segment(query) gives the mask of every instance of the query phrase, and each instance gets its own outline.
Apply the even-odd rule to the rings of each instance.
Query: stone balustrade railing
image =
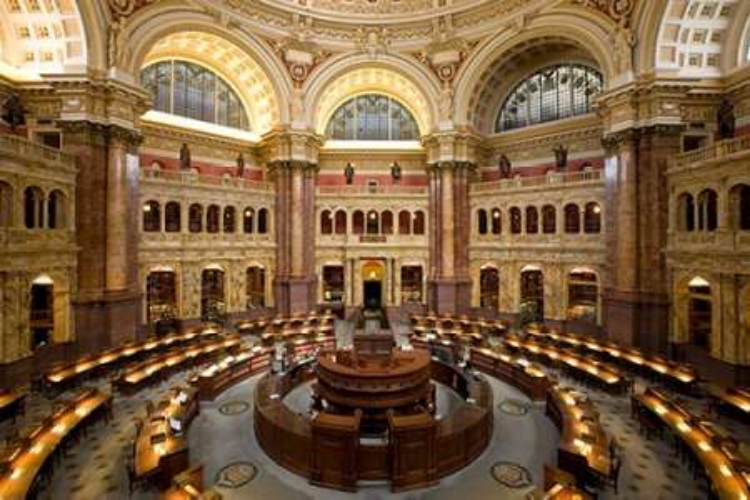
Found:
[[[668,243],[669,250],[678,251],[686,250],[693,251],[703,251],[713,249],[720,250],[723,252],[733,252],[738,251],[744,253],[750,249],[750,231],[738,231],[719,230],[715,231],[700,231],[684,232],[678,231],[669,234]]]
[[[408,195],[427,196],[429,190],[425,187],[417,186],[397,186],[393,185],[389,186],[345,185],[341,186],[318,186],[318,194],[322,196],[331,195],[339,196],[346,195],[354,195],[358,196],[367,195],[385,195],[389,196],[396,195]]]
[[[70,169],[76,169],[76,156],[50,147],[39,144],[22,137],[10,134],[0,134],[0,153],[10,154],[14,157],[45,163],[50,163]]]
[[[678,155],[673,162],[673,168],[679,168],[698,163],[730,157],[736,154],[750,151],[750,134],[736,138],[727,140],[719,141],[710,146]]]
[[[521,177],[490,182],[478,183],[471,185],[471,192],[476,193],[486,193],[500,191],[524,189],[532,189],[542,187],[562,186],[591,183],[598,183],[602,181],[603,177],[603,170],[588,170],[579,172],[559,172],[549,173],[541,176]]]
[[[202,174],[193,171],[169,170],[147,168],[140,171],[141,180],[149,181],[175,183],[192,186],[212,186],[230,188],[254,190],[268,192],[274,192],[275,188],[274,184],[267,182],[250,180],[227,175],[221,176]]]

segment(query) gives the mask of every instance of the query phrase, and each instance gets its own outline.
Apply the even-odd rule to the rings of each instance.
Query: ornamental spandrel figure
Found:
[[[350,162],[348,162],[345,168],[344,173],[346,180],[346,184],[349,185],[353,184],[354,174],[355,176],[355,170],[353,166]]]
[[[242,152],[240,152],[239,156],[238,156],[236,161],[237,167],[237,177],[242,178],[244,177],[245,169],[245,160]]]
[[[500,179],[508,179],[511,177],[512,165],[510,160],[505,154],[501,154],[498,161],[498,167],[500,174]]]
[[[567,165],[568,159],[568,149],[561,144],[557,146],[554,150],[556,161],[556,166],[558,171],[564,171]]]
[[[2,119],[9,124],[12,130],[14,130],[18,127],[25,124],[25,110],[18,95],[17,94],[13,94],[7,97],[3,103]]]
[[[728,99],[724,98],[721,102],[717,112],[717,120],[719,139],[722,140],[734,138],[735,134],[735,118],[734,107]]]
[[[180,169],[184,171],[189,171],[191,167],[191,155],[190,150],[187,143],[183,143],[180,152]]]
[[[402,171],[400,166],[398,162],[396,160],[391,166],[391,174],[394,181],[398,183],[401,180],[402,176]]]

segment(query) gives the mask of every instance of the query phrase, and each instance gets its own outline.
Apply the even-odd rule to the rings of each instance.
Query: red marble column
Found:
[[[468,244],[469,216],[468,175],[471,165],[465,162],[442,162],[432,167],[430,185],[431,233],[430,246],[431,269],[435,272],[429,279],[428,288],[428,307],[439,312],[454,313],[465,311],[470,307],[471,283],[468,274]]]
[[[136,150],[140,137],[135,131],[85,122],[63,122],[65,150],[79,157],[76,199],[76,232],[78,244],[81,248],[78,265],[78,295],[74,302],[75,322],[78,341],[92,350],[109,345],[116,345],[135,338],[140,312],[136,259],[137,255],[138,187],[138,170]]]
[[[604,141],[607,152],[605,166],[607,246],[610,269],[604,283],[603,314],[605,331],[609,337],[621,343],[635,345],[650,351],[663,351],[667,350],[669,308],[667,267],[662,250],[666,247],[668,219],[668,196],[665,177],[669,159],[680,151],[680,129],[676,127],[654,127],[649,129],[631,130],[609,137]]]
[[[276,306],[279,312],[285,314],[308,311],[315,308],[317,283],[314,271],[315,227],[314,211],[316,176],[316,166],[307,162],[293,161],[280,161],[270,166],[276,178],[277,192],[276,214],[277,268],[275,280]]]

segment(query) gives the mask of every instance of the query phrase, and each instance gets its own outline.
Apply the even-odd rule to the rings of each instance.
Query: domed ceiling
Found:
[[[361,44],[376,28],[378,37],[398,46],[420,43],[440,36],[462,36],[469,32],[476,36],[496,30],[500,25],[513,23],[519,15],[551,7],[565,0],[224,0],[222,7],[214,4],[218,9],[227,8],[260,30],[281,32],[299,37],[302,32],[306,38],[336,44]]]

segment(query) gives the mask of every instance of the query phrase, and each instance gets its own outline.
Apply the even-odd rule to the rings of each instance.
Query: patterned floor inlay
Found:
[[[228,416],[232,416],[241,414],[249,410],[250,406],[249,403],[242,401],[232,401],[222,405],[219,409],[219,412],[223,415]]]
[[[498,408],[504,413],[508,415],[515,416],[521,416],[525,415],[530,411],[531,406],[528,402],[518,399],[514,399],[510,398],[505,400],[498,404]]]
[[[509,462],[497,462],[492,466],[491,471],[492,476],[501,484],[509,488],[518,489],[527,487],[532,484],[531,476],[528,470],[521,465]]]
[[[216,486],[234,489],[240,488],[254,479],[257,475],[257,467],[253,464],[249,462],[235,462],[222,468],[216,473],[215,482]]]

